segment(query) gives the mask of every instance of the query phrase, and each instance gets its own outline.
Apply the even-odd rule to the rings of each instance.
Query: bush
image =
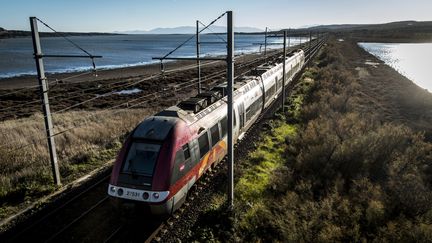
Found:
[[[282,166],[274,170],[267,186],[268,193],[261,193],[260,203],[247,212],[248,223],[242,225],[239,233],[242,239],[251,241],[316,242],[349,241],[410,242],[417,241],[432,242],[432,144],[425,140],[424,134],[416,132],[402,124],[387,122],[376,108],[379,104],[362,92],[362,87],[356,80],[356,74],[346,68],[344,59],[335,44],[331,42],[318,57],[318,69],[305,73],[304,77],[319,80],[309,90],[314,92],[299,102],[298,113],[288,114],[296,116],[300,126],[298,133],[285,142]]]

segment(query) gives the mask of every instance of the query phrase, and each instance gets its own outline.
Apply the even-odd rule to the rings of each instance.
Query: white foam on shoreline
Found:
[[[118,91],[113,93],[120,95],[127,95],[134,94],[142,92],[142,90],[137,88],[133,88],[135,89],[124,90]]]

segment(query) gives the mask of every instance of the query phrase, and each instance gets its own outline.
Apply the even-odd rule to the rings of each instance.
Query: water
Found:
[[[75,36],[73,37],[68,37],[93,55],[102,55],[103,59],[95,59],[97,68],[108,69],[123,67],[142,65],[157,62],[151,57],[159,57],[164,55],[192,36],[190,35],[113,35],[111,36]],[[36,74],[31,38],[14,38],[12,39],[0,39],[0,78]],[[92,64],[90,59],[72,58],[44,58],[46,72],[51,73],[81,71],[92,69]],[[46,38],[41,38],[42,49],[44,54],[75,54],[82,55],[83,53],[62,38],[56,37],[48,37]],[[235,35],[235,53],[250,53],[259,51],[260,46],[253,43],[264,43],[264,35]],[[200,47],[202,55],[222,55],[226,54],[226,44],[213,45],[204,44]],[[195,37],[171,56],[195,56],[196,51],[195,44]],[[200,35],[201,41],[222,41],[219,37],[226,39],[226,35]],[[281,38],[272,38],[267,42],[272,43],[277,43],[282,42]],[[300,42],[298,38],[291,38],[291,46]],[[269,48],[279,48],[282,46],[276,45],[270,45]]]
[[[390,66],[406,77],[413,81],[419,86],[426,89],[430,92],[432,92],[432,82],[431,73],[432,63],[430,59],[432,56],[432,43],[402,43],[398,44],[378,43],[359,43],[359,45],[367,51],[386,63],[386,64]]]
[[[142,90],[137,88],[132,89],[124,90],[123,90],[115,92],[113,93],[120,95],[127,95],[134,94],[142,92]]]

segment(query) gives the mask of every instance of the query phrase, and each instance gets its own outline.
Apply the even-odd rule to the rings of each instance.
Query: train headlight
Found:
[[[116,191],[116,189],[113,185],[111,188],[110,186],[110,191],[113,193],[117,192]]]
[[[157,199],[159,198],[159,193],[155,192],[154,191],[153,196],[156,200]]]
[[[123,194],[123,188],[122,190],[121,188],[117,190],[117,194],[120,196],[124,195]]]
[[[147,200],[149,197],[149,193],[148,192],[144,192],[142,196],[144,200]]]

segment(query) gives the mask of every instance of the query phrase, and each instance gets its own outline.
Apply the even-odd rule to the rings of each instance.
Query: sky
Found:
[[[355,24],[382,23],[405,20],[432,21],[432,0],[424,0],[321,0],[215,0],[211,1],[207,0],[0,0],[0,27],[19,30],[29,30],[29,16],[36,16],[59,31],[84,32],[105,32],[139,30],[148,30],[160,27],[193,26],[197,19],[207,23],[227,10],[232,10],[234,14],[234,25],[240,27],[247,26],[252,27],[277,29],[282,28],[295,28],[326,24]],[[216,25],[224,25],[226,20],[223,20]]]

